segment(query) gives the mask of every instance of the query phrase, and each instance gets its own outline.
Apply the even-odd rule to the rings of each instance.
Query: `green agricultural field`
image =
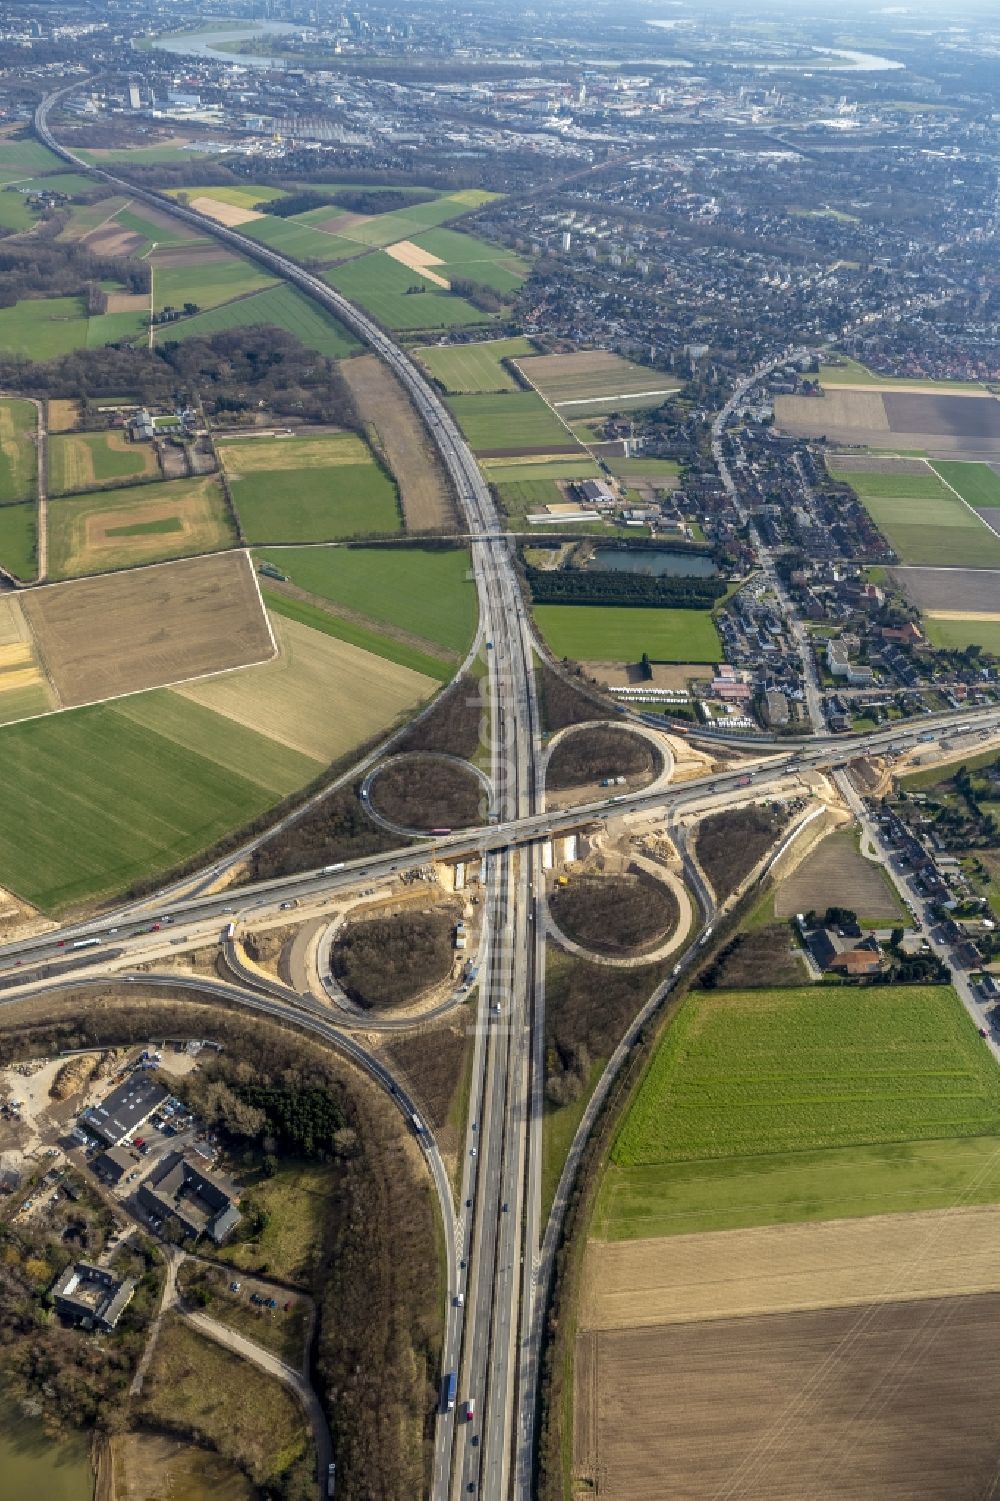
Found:
[[[987,463],[952,461],[935,461],[932,468],[970,505],[977,508],[1000,508],[1000,475]]]
[[[679,464],[673,460],[657,458],[628,458],[618,457],[607,460],[608,467],[614,475],[651,481],[676,479],[679,475]]]
[[[518,389],[516,382],[500,362],[504,359],[534,354],[534,346],[524,336],[451,346],[427,346],[413,351],[435,379],[449,392],[455,394],[485,393]]]
[[[377,546],[344,548],[282,548],[257,552],[256,559],[269,561],[289,577],[294,585],[310,594],[361,615],[367,621],[394,626],[460,656],[468,649],[476,630],[477,598],[467,552],[463,549],[426,549],[418,547]]]
[[[930,1208],[1000,1200],[1000,1157],[995,1134],[1000,1126],[1000,1076],[950,986],[865,988],[809,987],[771,991],[692,993],[667,1028],[615,1140],[597,1207],[595,1233],[615,1239]]]
[[[220,445],[219,453],[226,470],[244,536],[253,544],[332,541],[353,536],[398,531],[402,526],[396,487],[359,439],[351,433],[276,441],[250,440]]]
[[[919,378],[909,379],[883,376],[872,372],[857,361],[846,359],[842,365],[820,365],[819,380],[821,385],[843,385],[884,387],[888,389],[904,389],[915,386],[939,388],[944,393],[958,393],[982,390],[980,383]]]
[[[711,615],[708,611],[648,607],[563,605],[538,605],[533,608],[536,622],[549,648],[556,657],[580,661],[638,662],[645,651],[653,661],[695,663],[712,662],[721,659],[721,644]]]
[[[304,346],[331,358],[342,358],[360,347],[354,337],[328,312],[305,297],[294,287],[283,283],[264,291],[226,303],[205,312],[158,329],[155,336],[158,343],[207,336],[225,330],[262,325],[278,327],[300,339]]]
[[[440,228],[418,234],[412,242],[439,259],[442,264],[433,267],[436,273],[450,280],[465,280],[487,286],[501,295],[517,291],[529,273],[529,266],[507,248],[492,244],[466,233]]]
[[[21,186],[39,192],[57,192],[69,195],[93,192],[100,184],[81,173],[66,171],[39,176],[21,184]]]
[[[71,711],[0,729],[0,746],[7,794],[0,805],[0,882],[46,912],[57,912],[73,904],[123,890],[133,882],[168,869],[264,811],[273,800],[271,793],[254,781],[134,721],[122,708],[105,705]]]
[[[808,987],[770,991],[691,993],[667,1029],[614,1144],[612,1159],[623,1167],[857,1145],[1000,1133],[1000,1074],[950,986],[920,987]]]
[[[0,228],[14,232],[25,230],[35,224],[40,216],[39,212],[29,206],[26,196],[16,187],[0,190]]]
[[[234,256],[226,261],[187,266],[153,267],[153,292],[155,309],[160,310],[167,306],[181,307],[187,302],[196,303],[202,310],[213,307],[275,283],[275,279],[248,261]]]
[[[449,682],[454,675],[454,663],[411,646],[404,641],[387,636],[350,618],[334,614],[318,605],[287,594],[279,594],[275,589],[266,587],[262,578],[262,595],[269,610],[365,650],[442,682]]]
[[[0,563],[20,580],[30,583],[37,575],[37,511],[35,502],[0,505]]]
[[[356,221],[343,229],[344,236],[360,244],[378,248],[417,236],[424,232],[458,217],[496,196],[473,189],[430,198],[400,211],[392,211]],[[335,203],[328,207],[320,207],[295,217],[297,223],[323,224],[344,213]]]
[[[608,1165],[601,1186],[591,1233],[601,1239],[618,1240],[704,1232],[792,1222],[819,1221],[1000,1202],[1000,1156],[995,1135],[859,1146],[635,1166]]]
[[[126,206],[115,213],[114,222],[122,228],[143,237],[146,243],[140,250],[143,255],[153,244],[162,247],[204,240],[200,232],[175,219],[168,216],[165,209],[162,220],[155,223],[143,216],[140,210],[132,206]]]
[[[903,498],[864,498],[863,504],[904,564],[993,568],[1000,567],[1000,539],[957,497],[948,493],[944,500],[914,500]]]
[[[91,230],[103,224],[118,211],[126,206],[129,200],[123,195],[111,194],[109,189],[109,195],[93,203],[73,205],[68,212],[68,222],[57,238],[61,241],[75,241],[80,239]]]
[[[57,495],[99,484],[142,475],[150,471],[152,456],[148,445],[125,445],[120,434],[100,432],[91,434],[77,433],[50,436],[48,440],[48,490],[51,495]]]
[[[315,262],[326,265],[346,261],[366,253],[369,247],[321,229],[317,225],[301,222],[300,218],[283,218],[276,216],[267,216],[240,225],[240,232],[257,241],[303,262]]]
[[[465,300],[437,286],[382,252],[375,252],[337,267],[325,275],[325,279],[346,297],[361,306],[386,328],[399,331],[446,328],[489,323],[493,319]]]
[[[129,720],[208,760],[225,770],[251,782],[274,798],[280,799],[314,779],[323,768],[324,763],[262,735],[168,688],[123,699],[117,708]]]
[[[573,436],[540,397],[531,391],[449,397],[448,404],[474,451],[486,453],[501,451],[552,453],[575,443]]]
[[[64,167],[62,160],[38,141],[30,137],[16,139],[9,135],[0,136],[0,168],[14,170],[25,176],[31,176],[50,169],[54,170]]]
[[[579,458],[568,456],[548,461],[539,460],[523,462],[509,459],[486,460],[481,466],[488,480],[495,484],[529,482],[535,480],[573,480],[600,477],[601,471],[597,464],[582,448]]]
[[[871,499],[905,499],[917,501],[942,500],[949,504],[955,498],[929,466],[925,474],[845,472],[830,468],[830,474],[833,479],[848,484],[863,501]]]
[[[47,508],[50,578],[61,579],[215,551],[232,546],[237,540],[217,475],[130,485],[52,500]]]
[[[539,512],[545,505],[562,503],[567,499],[553,479],[537,479],[535,480],[509,481],[498,485],[497,489],[506,515],[512,519],[520,519],[530,512]]]
[[[0,504],[27,499],[36,493],[37,458],[34,439],[37,427],[36,409],[31,401],[12,398],[0,401]]]
[[[142,313],[103,314],[87,318],[82,297],[24,299],[11,307],[0,309],[0,351],[40,361],[56,358],[79,348],[100,347],[109,341],[140,336],[144,331]]]
[[[977,645],[996,656],[1000,657],[1000,620],[978,619],[974,617],[955,619],[939,619],[925,615],[923,619],[924,628],[929,639],[934,646],[943,649],[961,651],[971,645]]]
[[[167,195],[175,199],[183,198],[189,201],[202,196],[243,209],[253,210],[258,203],[274,201],[288,196],[284,189],[268,186],[243,185],[235,186],[196,186],[181,188],[170,188],[165,190]]]
[[[71,296],[54,298],[26,299],[0,310],[0,350],[4,353],[44,361],[86,346],[88,321],[82,297]]]

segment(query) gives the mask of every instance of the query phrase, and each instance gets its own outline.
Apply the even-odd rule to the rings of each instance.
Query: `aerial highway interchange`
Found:
[[[530,1497],[539,1345],[551,1247],[561,1199],[547,1228],[541,1219],[542,1055],[544,1009],[543,844],[559,834],[632,814],[667,819],[760,798],[805,773],[835,772],[865,753],[902,754],[921,742],[997,733],[1000,715],[996,709],[948,713],[859,735],[742,742],[741,749],[752,758],[728,770],[647,792],[621,793],[557,811],[545,809],[541,734],[533,673],[538,643],[489,488],[457,424],[415,364],[375,322],[319,278],[286,257],[163,196],[123,184],[129,193],[217,238],[289,281],[333,312],[386,362],[408,392],[446,466],[468,530],[481,619],[475,649],[486,649],[493,720],[491,772],[496,821],[364,859],[212,892],[192,880],[95,918],[0,947],[0,1002],[59,992],[114,976],[128,983],[185,990],[292,1021],[325,1039],[370,1072],[412,1121],[416,1105],[389,1072],[352,1035],[351,1019],[281,985],[264,990],[246,978],[225,982],[156,971],[157,961],[223,939],[231,925],[276,920],[293,901],[304,912],[322,912],[325,900],[435,860],[482,860],[485,914],[472,1089],[457,1211],[440,1154],[426,1124],[417,1133],[434,1179],[445,1234],[449,1297],[440,1374],[457,1374],[457,1400],[438,1414],[432,1492],[435,1501],[473,1493],[496,1501]],[[34,120],[39,138],[76,169],[92,174],[96,169],[60,144],[47,125],[48,113],[63,91],[44,100]],[[817,725],[815,679],[806,671],[808,706]],[[715,423],[717,440],[728,412]]]

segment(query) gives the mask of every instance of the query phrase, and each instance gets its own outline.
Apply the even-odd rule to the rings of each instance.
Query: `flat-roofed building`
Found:
[[[137,1072],[132,1074],[98,1105],[84,1110],[78,1118],[78,1124],[84,1130],[98,1137],[112,1147],[117,1146],[142,1125],[168,1097],[168,1092],[147,1073]]]

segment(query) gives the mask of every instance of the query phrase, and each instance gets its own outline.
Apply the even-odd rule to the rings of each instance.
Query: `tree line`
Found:
[[[534,603],[554,603],[588,605],[655,606],[678,608],[709,609],[726,591],[726,582],[716,577],[662,576],[590,569],[542,570],[526,565],[525,572]]]

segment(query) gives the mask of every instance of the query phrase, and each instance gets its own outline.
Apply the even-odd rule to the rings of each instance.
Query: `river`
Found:
[[[266,56],[224,51],[224,43],[256,39],[267,35],[280,36],[301,32],[302,27],[283,22],[261,21],[239,28],[221,28],[217,30],[185,33],[159,38],[153,42],[154,49],[184,56],[193,56],[220,63],[232,63],[253,68],[271,68],[280,64],[281,60]]]

